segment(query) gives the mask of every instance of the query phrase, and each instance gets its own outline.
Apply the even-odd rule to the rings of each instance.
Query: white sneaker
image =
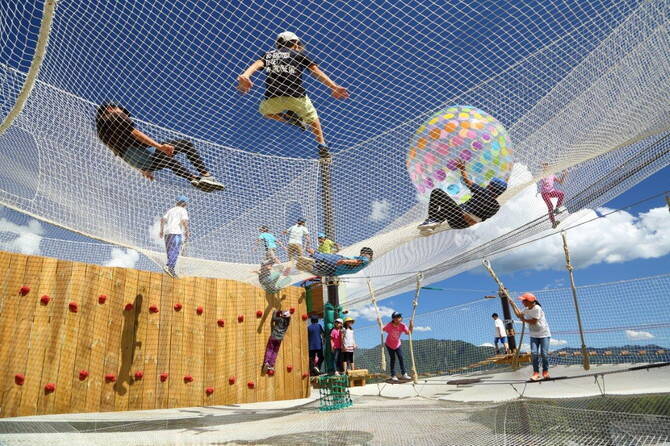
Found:
[[[397,382],[400,380],[396,377],[398,376],[396,376],[395,375],[391,377],[391,381]]]
[[[406,380],[410,380],[412,379],[411,376],[410,376],[406,373],[401,376],[401,379]]]
[[[341,376],[340,372],[339,371],[335,371],[334,375],[337,376]]]
[[[198,183],[198,187],[203,190],[208,192],[225,189],[224,185],[216,180],[212,175],[207,176],[203,176],[199,178]]]

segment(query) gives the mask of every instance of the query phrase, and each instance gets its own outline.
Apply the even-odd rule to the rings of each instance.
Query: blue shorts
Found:
[[[507,343],[507,337],[495,337],[494,340],[494,344],[498,344],[496,343],[501,342],[503,344]]]

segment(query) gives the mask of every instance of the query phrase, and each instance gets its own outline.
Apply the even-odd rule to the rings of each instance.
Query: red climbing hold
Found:
[[[74,313],[77,313],[78,311],[78,304],[75,302],[70,302],[69,305],[69,310]]]
[[[183,307],[181,303],[175,303],[174,306],[174,310],[176,311],[180,311]]]
[[[99,305],[100,304],[104,304],[106,302],[107,298],[107,296],[105,295],[100,295],[98,298]]]
[[[293,366],[291,365],[287,365],[287,371],[290,372],[293,370]]]
[[[235,384],[236,380],[236,377],[235,376],[231,376],[230,378],[229,376],[228,383],[231,385]]]
[[[81,370],[79,373],[79,380],[82,381],[87,380],[85,379],[89,376],[89,372],[86,370]]]
[[[168,373],[164,373],[166,372],[160,374],[160,381],[163,382],[167,381],[168,377]]]
[[[306,372],[303,372],[301,375],[301,376],[303,379],[308,377],[310,375]]]
[[[141,380],[143,377],[143,372],[141,371],[136,371],[134,374],[134,378],[137,380]]]
[[[196,310],[196,312],[198,315],[202,315],[204,311],[204,308],[202,306],[198,306]]]
[[[301,318],[302,318],[303,321],[306,321],[308,319],[308,315],[306,314],[302,314]]]
[[[206,394],[208,395],[212,395],[214,392],[214,388],[212,387],[207,387],[205,390]]]
[[[294,307],[290,307],[289,312],[291,313],[289,314],[294,314],[296,310],[295,309]]]
[[[47,305],[49,303],[50,299],[51,298],[47,295],[43,295],[40,299],[40,303],[43,305]]]
[[[248,381],[247,385],[249,389],[253,389],[255,387],[255,383],[252,381]]]
[[[19,385],[23,385],[25,381],[25,376],[22,374],[16,374],[14,378],[15,382],[15,384]]]
[[[273,376],[275,374],[275,370],[273,369],[268,369],[267,371],[267,375],[269,376]]]
[[[244,315],[238,315],[237,319],[239,323],[243,322],[244,320]]]
[[[159,311],[158,306],[154,305],[151,305],[149,308],[149,312],[152,313],[158,313]]]
[[[54,383],[47,383],[44,388],[45,393],[50,393],[55,391],[56,387]]]
[[[219,327],[224,327],[225,325],[225,321],[224,319],[221,319],[217,320],[217,323]]]
[[[116,377],[115,375],[110,373],[111,374],[106,374],[104,377],[106,382],[114,382],[116,381]]]
[[[261,318],[263,315],[263,311],[259,310],[256,311],[256,316],[257,318]]]
[[[30,291],[31,290],[30,287],[26,286],[22,286],[19,291],[19,294],[23,296],[27,295]]]
[[[131,311],[134,307],[132,303],[127,303],[124,308],[125,311]]]
[[[185,383],[189,383],[193,381],[193,377],[190,375],[185,375],[183,378],[183,379]]]

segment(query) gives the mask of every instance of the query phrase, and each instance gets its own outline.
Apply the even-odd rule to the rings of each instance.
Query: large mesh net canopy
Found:
[[[190,198],[192,236],[178,273],[256,282],[254,272],[264,253],[253,249],[263,224],[277,235],[303,216],[312,235],[324,231],[342,246],[342,254],[355,255],[363,245],[375,249],[375,261],[348,281],[346,295],[351,301],[368,293],[365,284],[355,277],[373,276],[381,298],[413,286],[415,271],[426,271],[426,281],[440,280],[471,266],[474,261],[552,226],[535,184],[540,178],[569,169],[564,185],[565,204],[571,215],[586,207],[597,206],[667,164],[670,91],[667,86],[670,75],[667,1],[519,2],[303,2],[136,2],[61,0],[57,2],[28,1],[5,4],[0,9],[0,112],[7,128],[0,136],[0,203],[93,238],[136,249],[160,264],[165,260],[156,220],[185,192]],[[236,91],[237,76],[274,47],[279,32],[296,32],[311,60],[337,84],[347,88],[350,98],[339,100],[307,70],[303,75],[306,92],[317,109],[332,158],[326,163],[332,189],[324,204],[324,163],[311,132],[265,118],[257,111],[263,95],[265,73],[255,74],[249,94]],[[107,148],[96,135],[95,112],[103,101],[113,101],[129,110],[136,127],[157,141],[191,140],[209,169],[226,187],[225,192],[203,193],[166,169],[157,171],[152,183]],[[422,236],[415,226],[425,219],[430,190],[442,188],[462,202],[470,197],[459,174],[458,159],[471,180],[484,186],[497,176],[506,179],[507,190],[497,198],[502,207],[493,217],[471,227]],[[332,228],[321,224],[332,210]],[[293,269],[291,279],[308,276]],[[188,165],[183,154],[174,157]]]

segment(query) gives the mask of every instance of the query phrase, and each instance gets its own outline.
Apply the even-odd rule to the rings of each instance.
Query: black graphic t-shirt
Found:
[[[127,115],[108,112],[99,118],[96,123],[98,135],[104,144],[111,148],[116,155],[123,156],[128,148],[132,146],[138,146],[143,145],[132,136],[132,132],[135,127],[133,122]]]
[[[284,97],[304,97],[306,93],[302,83],[302,73],[304,69],[317,63],[304,53],[289,49],[281,49],[267,52],[263,54],[262,58],[266,75],[266,89],[265,98]]]

